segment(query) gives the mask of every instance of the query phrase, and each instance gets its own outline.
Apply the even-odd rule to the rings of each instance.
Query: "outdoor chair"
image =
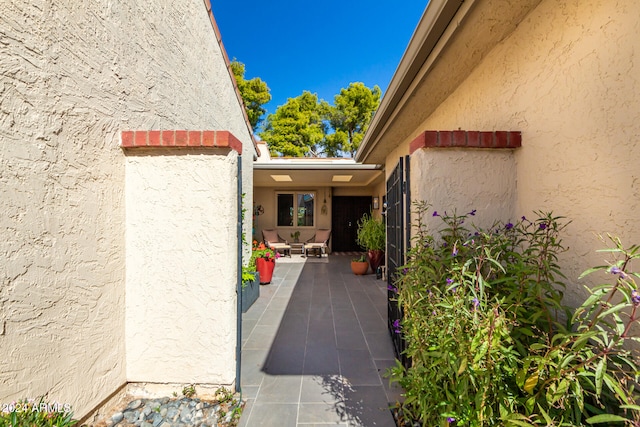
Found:
[[[264,244],[275,251],[282,251],[283,255],[291,257],[291,247],[285,239],[283,239],[278,235],[277,230],[269,229],[263,229],[262,232]]]
[[[318,257],[322,257],[322,255],[326,254],[326,250],[328,247],[329,240],[331,236],[331,229],[318,229],[314,237],[306,242],[304,246],[304,255],[307,256],[310,250],[314,250]]]

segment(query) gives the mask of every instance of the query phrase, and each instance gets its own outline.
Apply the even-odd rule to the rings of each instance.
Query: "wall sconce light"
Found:
[[[326,199],[326,190],[323,190],[324,198],[323,204],[321,208],[321,214],[323,215],[327,215],[328,211]]]
[[[379,197],[373,197],[373,209],[379,209]]]

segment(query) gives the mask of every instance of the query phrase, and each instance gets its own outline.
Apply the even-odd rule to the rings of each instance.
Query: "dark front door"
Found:
[[[368,196],[334,196],[332,202],[332,251],[336,252],[355,251],[363,251],[356,243],[357,229],[357,222],[365,213],[369,213],[371,210],[372,197]]]

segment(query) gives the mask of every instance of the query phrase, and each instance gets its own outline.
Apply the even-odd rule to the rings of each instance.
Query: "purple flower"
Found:
[[[524,216],[522,216],[521,219],[522,221],[526,221],[526,217]]]
[[[539,229],[541,230],[545,230],[547,228],[547,224],[546,223],[542,223],[539,225]]]
[[[456,421],[454,417],[447,417],[447,422],[450,424],[455,422]]]
[[[505,225],[506,230],[510,230],[515,226],[510,222]]]
[[[472,301],[473,306],[473,310],[475,310],[480,306],[480,302],[479,302],[478,298],[474,298]]]
[[[454,245],[454,248],[452,252],[452,256],[455,257],[458,255],[458,251],[456,247]]]
[[[408,272],[408,269],[406,268],[403,269],[403,273],[405,276]]]
[[[470,213],[469,211],[469,215],[474,216],[475,216],[477,210],[475,209],[473,209]]]
[[[432,215],[433,217],[440,216],[437,211],[434,211]]]
[[[387,289],[390,291],[395,292],[393,293],[398,293],[397,287],[396,289],[393,285],[388,285]]]
[[[640,304],[640,296],[636,290],[633,290],[631,294],[631,299],[634,306],[638,307]]]
[[[453,284],[453,279],[451,278],[447,278],[446,281],[447,285],[449,285]]]
[[[617,266],[612,266],[609,271],[609,273],[617,275],[620,275],[621,280],[622,279],[624,279],[628,276]]]
[[[401,331],[400,321],[399,319],[395,319],[393,323],[394,332],[396,333],[400,333]]]

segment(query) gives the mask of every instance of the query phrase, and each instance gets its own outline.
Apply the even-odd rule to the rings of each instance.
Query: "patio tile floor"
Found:
[[[293,255],[277,262],[272,283],[261,287],[260,299],[243,315],[243,343],[241,369],[241,388],[247,403],[240,421],[240,427],[271,426],[311,427],[328,425],[345,427],[368,426],[395,427],[388,403],[400,399],[401,390],[383,377],[385,370],[394,364],[394,354],[386,323],[386,283],[373,275],[355,276],[349,268],[350,256],[342,255],[308,259]]]

